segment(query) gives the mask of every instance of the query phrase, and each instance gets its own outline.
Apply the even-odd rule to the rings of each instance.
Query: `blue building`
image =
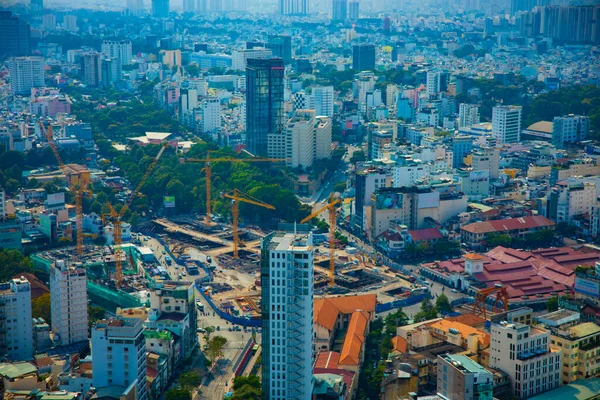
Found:
[[[458,135],[453,138],[452,146],[453,156],[453,167],[460,167],[463,163],[463,158],[472,150],[473,146],[473,138],[466,136]]]

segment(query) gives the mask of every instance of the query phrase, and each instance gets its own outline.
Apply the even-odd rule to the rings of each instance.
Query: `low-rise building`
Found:
[[[466,356],[449,354],[451,355],[438,355],[437,370],[437,392],[453,400],[492,400],[493,396],[493,375],[483,367]]]
[[[553,329],[551,339],[551,344],[561,348],[563,352],[562,377],[562,383],[567,384],[580,379],[587,379],[596,376],[600,373],[600,339],[600,327],[592,322],[586,322],[569,327]]]
[[[530,216],[532,217],[513,218],[472,223],[461,227],[461,240],[472,248],[480,248],[487,235],[494,233],[508,234],[514,237],[524,238],[531,233],[544,229],[554,229],[556,223],[545,217],[541,216]]]

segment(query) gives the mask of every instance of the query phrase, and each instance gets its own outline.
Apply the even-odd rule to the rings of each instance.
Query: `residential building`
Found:
[[[517,399],[526,399],[560,386],[561,382],[562,349],[550,345],[550,332],[537,327],[533,327],[520,323],[510,323],[504,321],[491,324],[490,367],[499,369],[511,376],[511,392]]]
[[[79,342],[88,341],[87,281],[85,266],[75,264],[69,265],[63,260],[56,260],[50,269],[51,312],[52,320],[52,329],[54,336],[54,340],[62,345],[68,345]]]
[[[594,206],[597,196],[595,183],[589,182],[576,182],[572,184],[562,182],[550,191],[547,197],[545,211],[545,216],[558,222],[564,222],[572,224],[574,219],[590,212],[590,207]]]
[[[128,39],[124,40],[103,40],[101,49],[104,54],[111,58],[116,58],[120,59],[122,65],[130,65],[132,58],[132,44],[131,40]]]
[[[269,36],[268,40],[266,44],[266,48],[271,50],[273,57],[281,58],[286,66],[292,63],[292,45],[291,36],[285,35],[278,35],[276,36]],[[284,2],[289,1],[309,2],[308,0],[280,0]]]
[[[458,175],[461,181],[461,191],[468,195],[470,198],[479,199],[488,197],[490,193],[490,172],[487,170],[477,170],[471,169],[458,170]]]
[[[143,329],[142,321],[136,318],[124,318],[120,319],[103,320],[96,322],[92,329],[92,374],[93,386],[97,388],[120,386],[126,388],[136,381],[136,399],[143,400],[148,399],[146,384],[146,344]]]
[[[63,18],[63,29],[69,32],[77,32],[77,17],[74,15],[64,15]]]
[[[200,106],[202,122],[201,123],[201,132],[204,133],[215,132],[221,128],[221,108],[220,101],[218,97],[204,97],[200,102]]]
[[[140,16],[141,15],[145,12],[144,1],[142,0],[127,0],[126,3],[126,12],[130,15]]]
[[[110,86],[122,80],[122,71],[121,60],[117,58],[104,58],[100,60],[100,65],[101,73],[100,82],[103,87]]]
[[[254,155],[264,156],[268,155],[268,138],[269,134],[281,133],[284,126],[283,99],[284,87],[284,64],[282,59],[250,59],[247,61],[246,74],[246,140],[248,150]]]
[[[266,397],[273,400],[302,400],[310,398],[313,390],[312,372],[313,360],[313,344],[314,252],[311,234],[273,233],[262,239],[261,247],[263,256],[261,262],[262,353],[262,386]]]
[[[383,158],[383,151],[386,146],[392,143],[394,135],[392,131],[384,130],[378,130],[376,131],[370,131],[369,136],[369,151],[368,156],[370,160],[375,160]]]
[[[333,86],[314,86],[311,88],[314,101],[315,105],[315,109],[317,117],[321,116],[325,116],[330,118],[333,116],[334,108],[334,90]]]
[[[572,326],[561,328],[552,329],[551,344],[561,348],[563,352],[562,376],[562,384],[568,384],[577,380],[591,378],[600,374],[600,354],[598,351],[600,348],[600,327],[596,324],[592,322],[586,322]]]
[[[11,88],[11,92],[14,94],[29,96],[31,93],[31,89],[45,86],[44,64],[44,59],[41,57],[16,57],[18,58],[13,58],[8,61],[8,67],[10,76]]]
[[[452,138],[453,165],[453,167],[458,168],[464,164],[463,160],[471,151],[473,147],[473,141],[470,136],[462,135],[457,135]]]
[[[469,127],[476,124],[479,124],[480,120],[479,110],[479,106],[475,104],[471,104],[461,103],[459,106],[459,111],[458,128]]]
[[[353,69],[357,71],[362,71],[369,70],[371,71],[375,69],[375,65],[376,53],[375,46],[371,44],[363,44],[359,45],[353,45]]]
[[[169,14],[170,10],[169,0],[152,0],[152,16],[156,18],[167,18]]]
[[[471,165],[474,171],[489,171],[489,179],[499,179],[500,150],[498,148],[484,147],[479,148],[475,149],[471,152]]]
[[[493,108],[492,115],[492,133],[499,144],[516,143],[520,141],[521,128],[522,106],[497,106]]]
[[[310,10],[309,5],[309,0],[279,0],[279,8],[280,14],[285,15],[305,15],[309,14]]]
[[[570,114],[562,117],[555,117],[552,124],[552,144],[559,148],[565,148],[565,145],[576,143],[580,141],[588,139],[590,130],[590,120],[588,116],[583,116]]]
[[[359,0],[349,0],[348,5],[348,19],[352,21],[355,21],[359,19],[359,14],[360,10],[359,5]]]
[[[348,12],[347,7],[348,9],[348,0],[332,0],[332,19],[333,21],[342,22],[346,20],[347,18]]]
[[[51,31],[56,30],[57,23],[56,20],[56,15],[54,14],[45,14],[42,18],[42,28],[47,31]]]
[[[357,170],[355,177],[355,198],[354,213],[356,226],[362,231],[368,231],[370,224],[370,208],[372,204],[372,194],[380,188],[390,186],[393,174],[389,168],[379,167],[368,167],[366,168]]]
[[[318,113],[316,116],[316,122],[314,130],[315,139],[314,142],[315,147],[314,150],[314,160],[328,159],[332,156],[332,123],[331,119],[325,116],[320,116]]]
[[[441,90],[441,74],[437,71],[427,71],[426,78],[426,93],[429,98],[434,98]]]
[[[44,0],[31,0],[30,3],[31,11],[34,13],[38,13],[44,10]]]
[[[159,55],[161,57],[162,63],[171,68],[175,66],[182,67],[182,59],[181,50],[177,49],[178,50],[160,50]],[[201,69],[200,63],[198,63]]]
[[[92,87],[96,87],[100,85],[102,76],[101,71],[101,61],[100,54],[96,52],[89,52],[81,55],[80,61],[82,81],[85,85]]]
[[[31,54],[30,33],[30,27],[28,23],[8,11],[0,11],[0,56],[27,56]]]
[[[450,399],[455,400],[493,400],[493,376],[490,372],[467,356],[461,355],[446,354],[437,356],[437,392]]]
[[[0,320],[0,355],[14,361],[30,360],[34,356],[33,337],[32,313],[31,304],[31,287],[29,282],[23,276],[4,283],[0,283],[0,314],[2,317]]]
[[[18,219],[10,217],[8,218],[0,218],[0,248],[5,249],[13,249],[22,250],[22,238],[21,225]]]
[[[402,157],[399,157],[393,168],[394,174],[393,187],[397,188],[400,187],[412,186],[418,184],[421,179],[429,178],[431,170],[431,165],[420,160]]]
[[[232,70],[241,71],[245,71],[248,58],[249,59],[268,59],[273,56],[273,52],[271,49],[263,48],[255,48],[249,49],[236,50],[232,52]]]

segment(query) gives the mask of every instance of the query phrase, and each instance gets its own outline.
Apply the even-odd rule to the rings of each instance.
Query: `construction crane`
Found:
[[[501,300],[503,307],[504,311],[508,311],[508,295],[506,287],[505,287],[500,284],[497,284],[493,287],[485,288],[480,290],[476,292],[474,305],[473,308],[473,315],[483,315],[483,319],[487,319],[487,313],[485,305],[485,302],[488,297],[495,294],[496,295],[494,303],[493,311],[495,314],[498,310],[498,304]]]
[[[123,270],[123,254],[121,246],[122,244],[122,233],[121,220],[131,205],[133,201],[147,180],[168,145],[169,144],[164,144],[160,149],[158,153],[153,160],[142,178],[132,193],[128,200],[121,209],[119,213],[117,213],[111,204],[107,203],[109,210],[109,214],[107,214],[113,218],[113,231],[115,262],[115,282],[117,287],[122,286]],[[106,214],[102,216],[104,220]]]
[[[234,188],[233,194],[225,194],[222,196],[233,200],[232,210],[233,222],[233,235],[234,241],[233,246],[234,258],[239,258],[238,249],[241,243],[240,241],[238,229],[239,219],[239,203],[242,202],[258,206],[272,210],[275,210],[275,207],[260,200],[256,199],[249,195]]]
[[[82,199],[85,192],[89,198],[93,194],[88,186],[91,182],[89,172],[87,169],[79,171],[75,171],[66,166],[63,162],[58,149],[53,138],[53,129],[51,124],[47,130],[41,118],[38,123],[47,140],[63,174],[64,174],[67,184],[75,197],[76,211],[76,248],[79,255],[83,255],[83,233],[82,220],[83,216],[82,207]],[[78,178],[74,179],[75,175]]]
[[[310,215],[302,220],[301,223],[305,223],[313,218],[318,216],[323,212],[327,210],[329,218],[329,250],[330,254],[329,267],[329,285],[332,286],[335,284],[335,280],[334,276],[335,272],[335,243],[336,221],[336,211],[335,207],[340,201],[339,199],[335,199],[332,194],[329,199],[329,203],[325,206],[314,212]]]
[[[265,158],[253,158],[241,159],[230,157],[211,158],[211,155],[214,151],[209,150],[205,159],[185,158],[180,158],[180,163],[184,164],[189,162],[196,163],[205,163],[205,167],[203,170],[206,174],[206,210],[205,223],[208,225],[211,221],[211,183],[212,169],[211,162],[230,162],[234,163],[249,162],[273,162],[284,161],[283,159]]]

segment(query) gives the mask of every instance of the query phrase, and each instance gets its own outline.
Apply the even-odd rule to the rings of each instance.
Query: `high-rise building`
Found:
[[[314,263],[314,253],[312,235],[273,233],[262,239],[261,281],[262,291],[261,299],[262,317],[262,385],[266,398],[273,400],[303,400],[311,398],[313,386],[312,377],[313,351]]]
[[[496,148],[486,147],[481,147],[473,150],[471,154],[472,158],[472,163],[473,171],[489,171],[489,177],[492,179],[499,179],[499,173],[500,150]]]
[[[458,128],[468,127],[480,123],[479,108],[477,105],[473,104],[461,103],[459,106],[459,111]]]
[[[241,71],[245,71],[246,65],[248,59],[267,59],[273,57],[273,51],[270,49],[257,47],[259,48],[236,50],[232,52],[232,70]]]
[[[77,17],[74,15],[65,15],[63,18],[63,29],[64,29],[70,32],[76,32],[77,30]]]
[[[103,41],[101,49],[104,54],[111,58],[116,58],[120,59],[122,65],[130,65],[132,58],[132,44],[131,40],[125,39],[127,40],[105,40]]]
[[[358,20],[359,18],[359,1],[357,0],[349,0],[348,7],[348,19],[354,21]]]
[[[348,12],[347,7],[348,9],[348,0],[333,0],[332,5],[332,20],[335,21],[345,21],[347,18]]]
[[[144,13],[145,9],[143,0],[127,0],[126,3],[126,11],[129,15],[133,15],[138,16]]]
[[[368,167],[370,168],[358,170],[355,175],[355,187],[356,191],[355,202],[355,223],[359,228],[360,230],[367,231],[369,230],[370,221],[367,217],[370,213],[366,212],[365,207],[369,207],[373,204],[371,195],[380,188],[387,187],[389,182],[392,180],[392,174],[389,168],[390,167],[380,168]]]
[[[437,356],[437,392],[449,399],[456,400],[470,400],[474,399],[483,400],[493,400],[493,385],[494,379],[493,375],[482,366],[466,356],[462,355],[447,354]]]
[[[0,56],[26,56],[31,53],[30,36],[30,28],[28,23],[20,19],[16,16],[13,16],[11,12],[5,11],[0,11]]]
[[[170,10],[170,7],[169,0],[152,0],[152,16],[158,18],[167,18],[169,14]]]
[[[492,134],[496,139],[498,144],[515,143],[520,141],[521,127],[521,122],[522,106],[497,106],[493,108],[492,119]]]
[[[436,71],[427,71],[426,78],[426,93],[429,98],[436,96],[440,91],[440,73]]]
[[[208,133],[218,131],[221,127],[221,110],[220,101],[218,97],[205,97],[200,103],[201,115],[202,119],[201,128],[201,133]]]
[[[248,150],[255,155],[267,156],[268,152],[268,133],[281,133],[284,123],[283,101],[284,97],[284,64],[282,59],[274,58],[272,59],[248,59],[246,70],[246,139]]]
[[[22,95],[31,95],[31,88],[41,87],[45,87],[44,70],[44,59],[41,57],[19,57],[10,59],[8,63],[12,93]]]
[[[47,31],[51,31],[56,29],[57,23],[56,17],[55,14],[47,14],[42,17],[42,28]]]
[[[27,360],[31,359],[34,353],[33,342],[33,333],[31,299],[31,290],[30,283],[24,277],[17,278],[5,283],[0,283],[0,314],[2,317],[0,320],[0,355],[14,361]]]
[[[94,388],[121,386],[127,388],[135,382],[136,388],[136,400],[146,400],[148,397],[146,385],[146,344],[141,320],[137,318],[123,318],[121,319],[102,320],[97,322],[92,329],[92,368],[93,372],[92,379]]]
[[[38,13],[44,10],[44,0],[30,0],[30,8],[33,13]]]
[[[81,55],[80,59],[81,73],[83,83],[91,87],[96,87],[100,85],[101,81],[101,61],[100,54],[96,52],[89,52]]]
[[[291,64],[292,60],[292,47],[291,36],[283,35],[276,36],[270,36],[266,44],[266,48],[271,49],[273,57],[278,57],[283,59],[285,65]]]
[[[570,114],[562,117],[555,117],[553,121],[552,132],[552,143],[557,147],[563,149],[567,143],[576,143],[576,142],[588,139],[590,128],[590,121],[589,117]]]
[[[89,340],[88,339],[87,285],[86,270],[82,265],[69,265],[63,260],[57,260],[50,269],[51,315],[51,322],[54,339],[62,345],[68,345]]]
[[[318,87],[312,87],[312,96],[314,97],[316,116],[325,116],[330,118],[333,116],[334,108],[334,90],[333,86],[325,86],[321,87],[317,86]]]
[[[183,0],[183,12],[186,13],[194,13],[197,11],[196,4],[196,0]]]
[[[503,321],[499,323],[492,323],[491,328],[490,355],[489,366],[504,371],[510,378],[512,394],[518,399],[526,399],[560,386],[561,382],[562,349],[550,346],[550,332],[538,327],[533,327],[520,323],[510,323]]]
[[[118,58],[105,58],[100,61],[101,77],[101,85],[105,87],[110,86],[118,82],[122,79],[122,69],[121,60]]]
[[[364,44],[360,45],[353,45],[353,69],[357,71],[371,70],[375,70],[375,59],[376,55],[375,50],[375,46],[371,44]]]
[[[472,150],[473,146],[473,140],[471,136],[465,135],[455,135],[452,140],[453,164],[454,168],[458,168],[463,165],[463,160],[466,155]]]
[[[310,13],[309,6],[309,0],[279,0],[279,9],[281,14],[286,15],[306,15]]]

